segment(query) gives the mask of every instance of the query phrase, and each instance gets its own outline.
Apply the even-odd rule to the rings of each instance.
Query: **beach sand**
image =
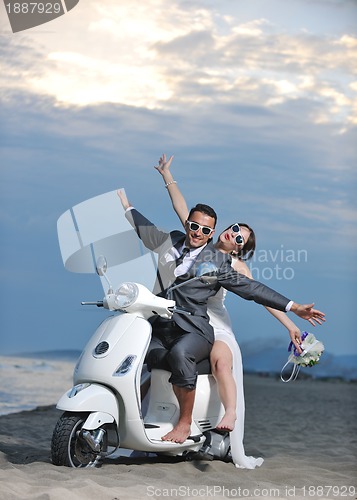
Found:
[[[247,454],[265,457],[262,467],[252,470],[237,469],[231,464],[218,461],[186,461],[161,457],[130,458],[126,457],[106,458],[99,468],[75,469],[51,465],[50,445],[53,429],[61,413],[54,405],[61,394],[71,386],[71,376],[74,363],[8,358],[0,358],[2,389],[24,392],[27,402],[38,405],[37,409],[0,415],[0,500],[78,500],[105,500],[181,498],[192,499],[213,498],[217,499],[238,498],[258,499],[263,498],[299,499],[316,498],[356,499],[357,445],[357,385],[340,382],[328,382],[303,380],[285,384],[277,379],[245,375],[246,409],[245,446]]]

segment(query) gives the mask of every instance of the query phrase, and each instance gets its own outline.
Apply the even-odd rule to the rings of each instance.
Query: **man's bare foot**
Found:
[[[219,423],[216,427],[216,429],[229,432],[233,431],[235,424],[236,416],[235,412],[231,412],[227,411],[220,422]]]
[[[168,433],[161,438],[164,441],[169,441],[178,443],[182,443],[188,438],[190,434],[191,428],[190,424],[182,423],[178,422],[178,423],[173,429],[173,430]]]

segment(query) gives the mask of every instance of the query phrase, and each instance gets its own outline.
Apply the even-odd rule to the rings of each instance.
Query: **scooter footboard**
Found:
[[[92,413],[97,412],[104,414],[111,415],[118,426],[119,424],[119,410],[116,398],[113,392],[106,387],[96,384],[85,384],[76,385],[61,397],[57,404],[57,409],[73,412],[88,412]]]

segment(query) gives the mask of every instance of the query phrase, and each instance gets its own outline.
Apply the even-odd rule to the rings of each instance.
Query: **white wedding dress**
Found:
[[[209,298],[208,305],[208,312],[210,319],[210,324],[213,326],[215,339],[226,343],[232,353],[233,363],[233,367],[232,371],[236,386],[237,397],[236,410],[237,417],[234,430],[230,432],[231,453],[233,462],[237,468],[243,468],[252,469],[263,464],[263,458],[257,458],[245,455],[243,443],[244,429],[245,407],[243,383],[243,372],[241,352],[233,332],[230,318],[224,303],[225,298],[227,291],[221,287],[216,295]]]

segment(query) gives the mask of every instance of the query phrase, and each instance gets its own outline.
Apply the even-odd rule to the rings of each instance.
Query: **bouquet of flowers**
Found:
[[[300,355],[291,341],[287,351],[291,352],[294,346],[293,353],[289,356],[289,360],[303,367],[309,367],[313,366],[318,363],[322,354],[324,350],[324,346],[321,342],[317,340],[313,334],[304,331],[300,338],[302,342],[300,346],[303,352]]]
[[[301,355],[291,341],[289,345],[288,350],[291,354],[290,354],[287,362],[284,366],[281,372],[281,380],[284,382],[288,382],[296,379],[300,369],[300,367],[311,367],[318,363],[322,354],[324,350],[324,346],[322,342],[317,340],[313,334],[307,332],[303,332],[301,336],[301,342],[300,347],[302,351]],[[290,362],[295,363],[291,374],[288,379],[283,379],[283,371]]]

